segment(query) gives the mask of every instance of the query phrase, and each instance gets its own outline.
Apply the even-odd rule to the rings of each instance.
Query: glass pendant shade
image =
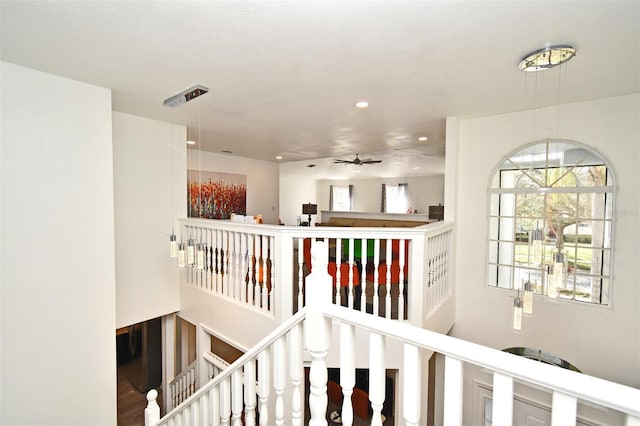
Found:
[[[178,245],[177,241],[176,236],[173,232],[170,236],[170,258],[174,258],[178,256]]]
[[[185,244],[183,243],[179,243],[178,246],[178,267],[183,269],[186,265],[186,255]]]
[[[196,261],[197,269],[200,270],[204,270],[205,264],[204,245],[202,244],[198,244],[197,247],[196,253],[196,257],[197,263]]]
[[[515,298],[514,297],[512,326],[513,330],[518,331],[522,330],[522,324],[523,302],[519,296]]]
[[[523,313],[528,314],[533,314],[533,290],[534,286],[530,281],[524,283],[523,307]]]
[[[549,275],[548,280],[547,296],[551,298],[557,298],[559,293],[559,289],[564,287],[563,282],[564,284],[565,274],[564,255],[558,252],[554,254],[553,259],[553,263],[551,271]]]
[[[543,244],[542,231],[537,229],[531,232],[531,263],[535,265],[541,265],[542,261],[543,248]]]
[[[187,264],[192,265],[196,264],[195,263],[195,248],[193,240],[189,239],[191,240],[188,240],[187,251]]]

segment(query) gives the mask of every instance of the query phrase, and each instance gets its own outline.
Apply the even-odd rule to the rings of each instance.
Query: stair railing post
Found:
[[[147,406],[144,411],[145,421],[145,426],[152,426],[158,423],[160,419],[160,408],[156,401],[158,393],[154,388],[147,393],[146,397],[148,402]]]
[[[312,241],[311,252],[313,271],[306,279],[306,307],[307,311],[305,325],[305,343],[312,358],[309,375],[310,389],[309,401],[310,419],[309,426],[327,425],[326,417],[327,401],[327,372],[326,357],[329,347],[331,328],[331,322],[324,314],[324,307],[330,304],[332,299],[332,277],[327,273],[328,255],[328,248],[326,241]]]

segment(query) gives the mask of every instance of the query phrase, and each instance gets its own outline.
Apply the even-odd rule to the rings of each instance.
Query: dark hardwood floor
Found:
[[[117,389],[117,418],[118,426],[144,426],[144,410],[147,404],[146,396],[146,392],[141,392],[135,388],[129,379],[131,377],[135,377],[139,375],[140,363],[134,359],[118,366]],[[162,414],[162,395],[161,388],[158,388],[158,396],[157,401],[161,408]]]

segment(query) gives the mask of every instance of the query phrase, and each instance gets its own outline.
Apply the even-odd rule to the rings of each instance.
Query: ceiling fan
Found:
[[[364,159],[360,160],[357,153],[355,159],[351,160],[346,160],[336,159],[335,158],[334,163],[349,164],[359,165],[368,164],[374,164],[383,162],[380,160]]]

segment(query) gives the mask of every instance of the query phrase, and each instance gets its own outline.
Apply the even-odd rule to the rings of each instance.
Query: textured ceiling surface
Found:
[[[10,62],[112,89],[113,110],[186,125],[198,149],[271,161],[294,162],[302,167],[314,162],[328,177],[350,177],[354,171],[369,175],[403,176],[443,173],[445,118],[479,116],[638,92],[640,67],[640,2],[597,1],[585,2],[551,1],[491,2],[487,1],[359,2],[214,2],[106,1],[52,2],[1,1],[1,59]],[[577,49],[577,57],[563,67],[540,73],[522,73],[516,66],[526,53],[551,44],[573,44]],[[175,108],[164,107],[162,101],[196,84],[205,85],[211,92]],[[333,164],[333,158],[350,159],[356,156],[384,160],[380,165],[352,166]],[[367,110],[353,107],[361,99],[371,103]],[[417,141],[421,135],[429,136],[426,142]]]

